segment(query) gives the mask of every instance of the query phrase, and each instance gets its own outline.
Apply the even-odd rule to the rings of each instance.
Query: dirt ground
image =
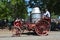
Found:
[[[60,31],[50,31],[48,36],[38,36],[36,35],[32,32],[28,33],[27,31],[23,32],[25,33],[20,36],[22,37],[10,37],[12,36],[12,32],[8,30],[5,29],[3,30],[0,29],[0,40],[60,40]]]

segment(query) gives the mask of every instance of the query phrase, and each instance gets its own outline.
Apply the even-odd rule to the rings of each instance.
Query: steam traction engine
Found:
[[[42,19],[40,9],[39,11],[39,7],[34,7],[36,8],[33,8],[31,15],[30,19],[31,17],[30,23],[26,22],[27,23],[20,23],[21,27],[20,28],[21,30],[20,31],[24,30],[24,28],[28,28],[26,29],[30,31],[31,29],[32,31],[37,33],[36,34],[40,36],[41,35],[48,35],[48,32],[50,28],[50,18],[46,18]]]
[[[34,29],[34,30],[37,34],[37,35],[41,36],[39,35],[48,35],[48,31],[50,30],[50,18],[42,18],[42,17],[39,7],[34,7],[36,8],[33,8],[31,15],[31,24],[30,22],[31,26],[28,26],[33,29]]]

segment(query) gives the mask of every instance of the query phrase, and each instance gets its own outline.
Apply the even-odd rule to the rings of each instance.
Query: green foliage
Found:
[[[14,5],[17,3],[16,0],[11,0],[11,4]]]
[[[25,18],[23,19],[27,18],[27,11],[25,6],[25,2],[22,0],[10,0],[8,3],[8,0],[1,0],[3,1],[0,0],[0,19],[4,19],[13,18],[19,17],[20,18]]]
[[[53,19],[57,19],[58,17],[59,16],[54,14],[56,13],[52,12],[51,15],[52,20]]]

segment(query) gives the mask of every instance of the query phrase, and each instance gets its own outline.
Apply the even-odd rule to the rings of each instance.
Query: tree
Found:
[[[16,17],[24,18],[25,19],[27,15],[27,12],[24,0],[11,0],[11,4],[13,7],[13,13],[15,14],[15,18]]]
[[[31,0],[29,1],[29,5],[32,9],[33,6],[37,4],[40,8],[40,9],[44,8],[43,9],[47,8],[51,13],[52,15],[54,11],[55,14],[53,15],[60,15],[60,0]],[[33,2],[34,2],[34,3],[33,4]]]
[[[27,18],[27,12],[24,0],[0,0],[0,19],[3,19],[1,18],[6,19],[10,17],[15,18],[17,17],[22,18],[24,19]]]

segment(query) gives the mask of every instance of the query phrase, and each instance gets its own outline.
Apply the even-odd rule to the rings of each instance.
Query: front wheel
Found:
[[[20,36],[22,33],[22,31],[20,27],[13,27],[12,32],[13,35],[11,36]]]

